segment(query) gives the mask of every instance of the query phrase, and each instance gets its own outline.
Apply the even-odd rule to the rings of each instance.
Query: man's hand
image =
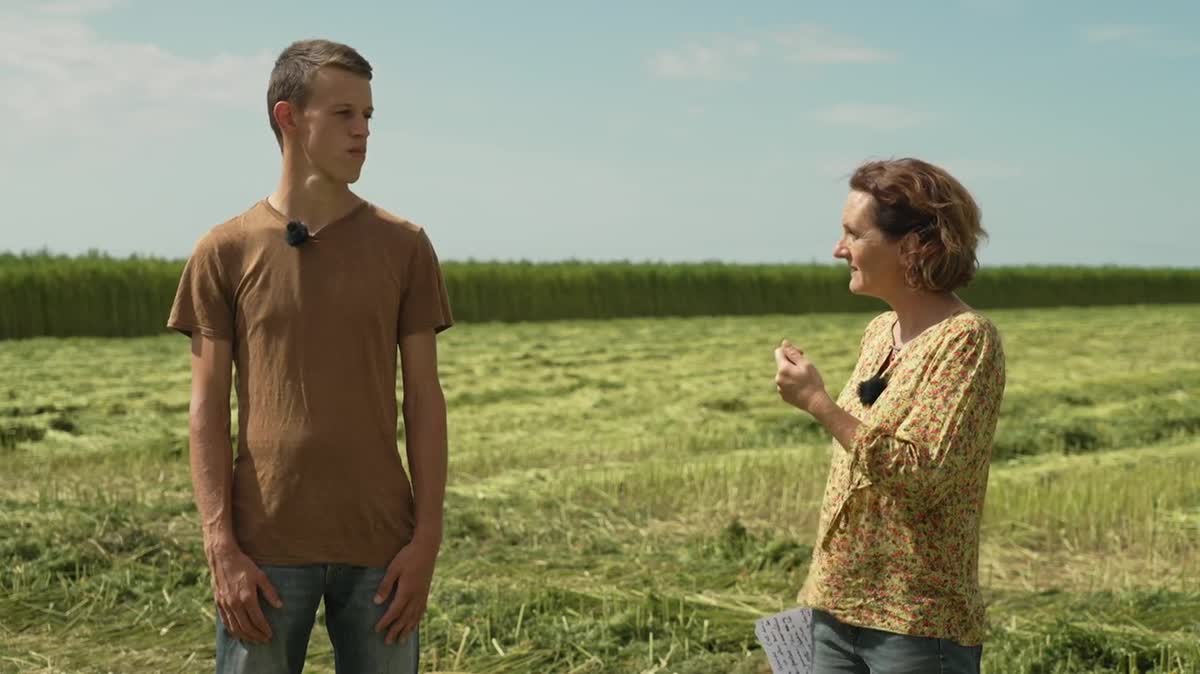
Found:
[[[785,339],[774,353],[777,366],[777,374],[775,380],[777,390],[783,400],[807,412],[811,412],[816,404],[824,397],[828,397],[823,380],[816,368],[805,356],[803,352]]]
[[[264,643],[272,639],[272,632],[259,601],[259,590],[272,605],[277,609],[283,605],[276,590],[259,567],[234,544],[223,544],[206,549],[213,580],[213,589],[220,617],[231,636],[239,640],[256,643]]]
[[[426,610],[437,554],[437,546],[415,540],[400,550],[389,565],[374,598],[375,604],[382,604],[391,595],[391,602],[387,610],[375,627],[377,633],[387,631],[385,642],[389,645],[407,638],[418,626]]]

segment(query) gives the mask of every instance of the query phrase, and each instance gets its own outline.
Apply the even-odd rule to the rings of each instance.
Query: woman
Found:
[[[849,263],[851,292],[880,298],[891,307],[867,325],[853,375],[835,402],[827,393],[818,371],[799,349],[785,340],[775,352],[780,397],[816,418],[836,439],[809,574],[798,600],[812,609],[816,672],[979,672],[986,613],[978,584],[979,532],[993,438],[1005,383],[1005,358],[996,326],[954,294],[972,279],[977,268],[976,245],[984,234],[978,207],[966,189],[944,170],[917,159],[865,163],[853,173],[834,256]]]

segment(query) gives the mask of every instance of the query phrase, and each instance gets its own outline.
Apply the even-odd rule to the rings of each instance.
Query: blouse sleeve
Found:
[[[909,413],[894,429],[876,424],[864,424],[859,427],[851,447],[851,484],[858,488],[873,486],[894,492],[899,497],[911,499],[914,505],[934,506],[990,459],[992,443],[1005,382],[1004,356],[998,333],[987,324],[979,323],[950,336],[932,356],[933,361],[923,382],[915,391],[916,398]]]

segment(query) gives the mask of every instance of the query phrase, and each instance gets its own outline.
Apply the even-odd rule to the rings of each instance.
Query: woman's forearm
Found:
[[[823,393],[810,404],[807,411],[829,431],[844,449],[850,450],[862,422],[852,415],[841,408],[836,403],[827,393]]]

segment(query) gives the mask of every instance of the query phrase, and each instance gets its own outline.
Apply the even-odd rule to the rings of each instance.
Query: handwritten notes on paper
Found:
[[[759,619],[755,625],[755,633],[767,656],[774,674],[811,674],[813,670],[812,609],[802,607]]]

